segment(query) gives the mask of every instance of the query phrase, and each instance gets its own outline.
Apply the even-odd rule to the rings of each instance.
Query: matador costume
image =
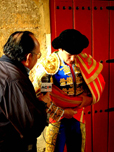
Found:
[[[64,110],[64,109],[69,107],[74,108],[82,102],[82,98],[77,97],[82,93],[84,93],[89,96],[92,96],[93,99],[92,104],[94,104],[98,102],[100,98],[104,88],[105,84],[103,76],[101,74],[102,68],[103,70],[103,65],[92,58],[92,56],[88,55],[85,53],[81,53],[77,55],[76,54],[75,65],[74,63],[72,67],[69,67],[69,65],[65,64],[60,55],[59,56],[59,51],[53,53],[48,57],[44,60],[39,63],[38,64],[31,73],[30,77],[35,89],[36,93],[37,97],[38,96],[40,92],[41,82],[41,78],[45,75],[51,75],[50,80],[52,83],[52,91],[50,94],[51,103],[46,112],[50,114],[49,121],[49,126],[47,127],[46,144],[46,152],[54,152],[54,150],[61,120],[63,118]],[[82,108],[77,110],[77,115],[76,113],[73,117],[79,121],[82,135],[82,141],[81,152],[84,152],[85,144],[85,130],[84,107]],[[75,77],[73,78],[73,72]]]

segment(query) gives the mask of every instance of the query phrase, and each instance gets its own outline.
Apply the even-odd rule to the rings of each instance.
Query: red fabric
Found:
[[[75,96],[74,98],[74,96],[70,96],[66,94],[56,86],[54,84],[52,87],[52,92],[50,94],[51,99],[56,105],[57,106],[63,108],[63,109],[73,107],[71,108],[75,108],[82,102],[82,98],[80,97]],[[77,112],[73,117],[79,121],[83,122],[84,124],[84,116],[82,120],[80,120],[82,113],[83,108],[80,109],[77,109]],[[49,119],[50,123],[54,123],[55,121],[51,118]],[[65,99],[68,99],[68,101],[65,101]],[[56,96],[57,94],[58,96],[58,97]],[[59,98],[60,96],[60,100]]]
[[[82,53],[76,56],[78,57],[76,59],[80,68],[82,75],[90,90],[92,94],[93,98],[93,104],[94,104],[99,101],[99,100],[104,89],[105,83],[103,76],[101,74],[102,68],[103,70],[103,65],[100,63],[95,61],[91,56],[86,54],[87,53]]]
[[[54,85],[52,85],[52,93],[51,91],[50,96],[52,100],[56,105],[57,106],[63,108],[63,109],[69,107],[74,107],[72,108],[79,106],[77,105],[81,104],[82,98],[80,97],[74,96],[70,96],[66,94],[60,89],[56,86]],[[66,98],[67,101],[65,101]]]
[[[75,76],[74,71],[72,67],[72,64],[68,64],[70,68],[72,74],[73,80],[74,82],[75,80]]]

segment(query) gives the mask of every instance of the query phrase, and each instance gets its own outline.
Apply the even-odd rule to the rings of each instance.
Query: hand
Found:
[[[91,105],[92,101],[92,97],[90,97],[86,95],[83,94],[79,96],[83,98],[82,102],[77,108],[87,107],[87,106]]]
[[[70,108],[64,110],[64,115],[63,116],[68,119],[72,118],[72,117],[78,112]]]
[[[43,101],[48,104],[49,102],[50,104],[50,93],[48,92],[44,95],[42,92],[38,98],[39,100]]]

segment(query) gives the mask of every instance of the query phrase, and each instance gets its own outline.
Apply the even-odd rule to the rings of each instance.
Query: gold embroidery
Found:
[[[74,92],[68,92],[68,95],[74,95]]]
[[[102,92],[103,90],[103,89],[100,81],[98,77],[97,78],[97,79],[99,83],[101,90]]]
[[[89,56],[87,59],[89,67],[92,63],[92,60]]]
[[[85,147],[86,135],[86,131],[85,124],[81,122],[80,123],[80,127],[82,135],[82,139],[81,152],[84,152],[85,151]]]
[[[67,80],[67,85],[74,83],[73,82],[72,77],[67,77],[66,82]]]
[[[49,117],[56,121],[59,121],[62,116],[64,112],[64,110],[63,109],[58,107],[54,104],[52,103],[54,102],[51,102],[49,108],[48,107],[46,111],[49,115]]]
[[[66,81],[63,77],[61,80],[60,78],[60,86],[65,86],[66,85]]]
[[[96,101],[96,97],[90,84],[88,84],[88,88],[89,88],[93,98],[92,104],[94,104],[98,101]]]
[[[87,58],[87,54],[86,53],[82,54],[84,53],[80,53],[83,58]]]
[[[78,68],[75,64],[74,69],[75,73],[80,73],[80,71],[79,66]]]
[[[97,85],[95,81],[93,81],[94,86],[96,90],[98,96],[97,103],[100,99],[100,93]]]
[[[68,91],[68,95],[74,95],[74,88],[69,88]]]
[[[83,83],[83,80],[81,78],[77,77],[76,80],[77,84],[79,84]]]
[[[88,75],[95,69],[97,62],[93,59],[91,55],[89,55],[88,59],[89,57],[92,62],[93,62],[90,68],[88,69],[87,65],[85,63],[81,57],[78,55],[77,54],[77,58],[79,59],[80,64],[82,64],[84,68],[88,74]],[[103,64],[99,63],[98,62],[99,66],[95,73],[90,77],[88,79],[86,78],[84,73],[82,72],[81,72],[84,78],[84,79],[86,82],[88,84],[96,78],[97,78],[98,74],[102,71],[103,67]],[[84,56],[85,55],[81,53],[82,58]]]
[[[70,92],[74,92],[74,89],[73,88],[69,88],[68,91]]]
[[[65,88],[61,89],[67,94],[67,89]]]
[[[58,58],[57,54],[53,53],[50,55],[49,54],[49,58],[48,56],[45,60],[44,59],[41,63],[45,69],[48,75],[49,74],[54,74],[58,71],[60,64],[59,58]]]
[[[100,64],[98,69],[96,71],[91,77],[87,79],[84,74],[83,72],[82,74],[86,83],[88,84],[94,80],[95,80],[95,77],[96,79],[98,75],[101,71],[103,67],[103,66],[104,65]]]
[[[78,58],[81,63],[88,73],[90,74],[96,66],[96,62],[93,58],[93,63],[91,67],[89,68],[91,69],[88,69],[85,63],[80,56],[77,55]]]
[[[50,123],[46,129],[46,152],[54,152],[55,147],[56,143],[57,136],[59,132],[60,122],[56,122],[56,123],[51,124]]]
[[[70,69],[69,66],[68,66],[64,64],[62,64],[63,67],[59,70],[62,71],[63,70],[65,74],[70,73]]]

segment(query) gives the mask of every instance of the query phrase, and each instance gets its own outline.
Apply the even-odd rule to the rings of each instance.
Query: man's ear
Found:
[[[32,58],[32,54],[30,52],[28,55],[27,53],[26,60],[24,60],[23,59],[22,64],[28,68],[30,67],[31,60]]]

